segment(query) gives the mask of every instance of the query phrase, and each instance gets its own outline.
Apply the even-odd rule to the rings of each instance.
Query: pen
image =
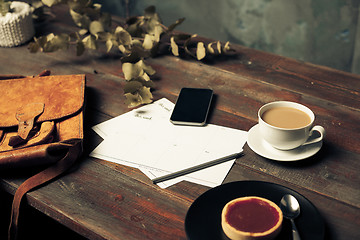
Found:
[[[156,184],[165,181],[181,176],[197,171],[216,165],[230,160],[238,158],[244,155],[242,151],[237,153],[236,153],[217,159],[210,161],[191,167],[175,172],[156,178],[152,180],[154,184]]]

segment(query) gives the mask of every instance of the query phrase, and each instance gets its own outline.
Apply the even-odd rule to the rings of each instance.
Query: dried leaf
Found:
[[[149,76],[155,74],[155,70],[143,61],[148,57],[153,56],[161,50],[160,43],[160,39],[166,34],[170,33],[180,24],[186,19],[182,17],[168,27],[163,26],[160,16],[156,12],[156,8],[153,6],[146,8],[143,16],[134,17],[127,19],[125,28],[118,26],[114,31],[110,30],[111,24],[111,18],[110,14],[101,12],[101,4],[95,3],[91,0],[41,0],[42,2],[36,9],[44,8],[44,5],[48,6],[52,6],[60,3],[67,4],[74,22],[82,30],[68,35],[58,35],[50,34],[44,37],[34,38],[34,42],[29,44],[28,49],[32,52],[36,52],[40,50],[47,52],[55,51],[59,49],[68,48],[70,41],[76,44],[76,55],[82,55],[87,48],[92,49],[97,49],[97,44],[101,42],[105,44],[107,52],[110,52],[115,46],[123,55],[121,59],[124,76],[127,82],[124,88],[126,98],[129,106],[149,103],[153,100],[150,89],[154,86]],[[198,35],[177,34],[170,37],[170,45],[173,55],[179,56],[179,47],[183,46],[186,53],[200,60],[206,57],[207,53],[213,54],[220,53],[225,53],[230,50],[229,41],[222,47],[220,41],[210,43],[205,46],[203,42],[198,42],[196,46],[194,41],[190,41]],[[32,3],[35,7],[36,1]],[[216,44],[216,50],[213,44]]]
[[[119,45],[118,47],[119,51],[125,54],[127,54],[128,51],[127,50],[124,45]]]
[[[179,56],[178,46],[175,41],[174,38],[174,37],[173,35],[170,39],[171,47],[172,52],[174,56]]]
[[[156,7],[152,5],[152,6],[147,7],[144,11],[144,15],[147,16],[151,16],[155,14],[156,12]]]
[[[159,16],[156,12],[156,7],[154,6],[151,6],[147,7],[144,11],[144,16],[146,17],[154,20],[161,23],[161,20]]]
[[[121,32],[125,30],[123,27],[119,26],[117,26],[114,32],[116,34]]]
[[[139,94],[137,93],[134,94],[130,93],[125,93],[124,96],[126,97],[125,104],[130,108],[135,107],[141,105],[141,98]]]
[[[114,34],[115,34],[116,41],[120,42],[119,43],[119,44],[126,45],[130,45],[132,42],[132,38],[130,34],[126,30],[119,26],[120,27],[117,27]]]
[[[143,37],[146,34],[150,34],[154,36],[156,41],[159,41],[161,33],[163,32],[162,22],[159,16],[156,12],[155,6],[151,6],[145,9],[143,18],[138,18],[136,22],[135,23],[135,28],[132,29],[132,32],[136,33],[136,37],[137,36]]]
[[[98,3],[94,3],[93,6],[93,8],[97,10],[101,10],[102,5]]]
[[[154,19],[148,19],[140,24],[139,23],[139,27],[141,27],[141,35],[148,34],[150,34],[156,37],[160,36],[160,35],[163,31],[163,29],[159,21],[158,21]]]
[[[29,43],[27,48],[29,49],[30,53],[35,53],[40,50],[40,47],[38,43],[34,42],[31,42]]]
[[[198,60],[199,60],[203,59],[206,55],[206,50],[204,46],[204,43],[202,42],[198,42],[197,46],[197,50],[196,55]]]
[[[104,28],[103,23],[102,23],[99,21],[92,21],[90,24],[89,29],[90,33],[94,35],[96,35],[101,32],[104,32]]]
[[[67,49],[69,46],[70,40],[70,36],[67,34],[58,34],[60,35],[49,34],[47,37],[47,41],[42,47],[44,52],[53,52],[62,49]]]
[[[150,88],[145,87],[141,87],[136,93],[125,93],[126,101],[124,102],[128,105],[129,109],[131,107],[135,107],[142,104],[147,104],[152,102],[152,98],[153,98],[151,91],[150,93]]]
[[[34,42],[29,43],[28,48],[32,54],[33,53],[34,53],[40,50],[42,50],[43,46],[47,43],[48,39],[47,36],[42,36],[38,38],[34,37]]]
[[[114,40],[113,39],[114,37],[112,36],[114,35],[108,32],[99,32],[97,35],[99,40],[102,41]]]
[[[130,62],[134,63],[139,61],[140,59],[144,59],[150,56],[151,52],[143,48],[141,43],[137,44],[135,44],[134,41],[129,52],[129,55],[127,55],[122,57],[122,62]]]
[[[12,10],[10,6],[11,6],[11,2],[5,1],[6,0],[1,0],[0,3],[0,17],[1,15],[4,16],[9,12],[12,12]]]
[[[85,15],[80,14],[75,11],[72,9],[70,9],[70,13],[74,22],[77,26],[82,28],[84,29],[88,29],[90,25],[91,21],[89,17]]]
[[[144,49],[148,50],[152,49],[152,48],[154,44],[154,37],[148,34],[146,34],[143,41],[143,45]]]
[[[145,72],[142,76],[135,78],[127,82],[129,82],[136,81],[141,83],[143,85],[141,86],[149,87],[151,88],[155,86],[153,81],[151,81],[149,77]]]
[[[214,54],[215,52],[212,46],[213,43],[209,43],[207,46],[207,49],[210,54]]]
[[[88,30],[86,29],[80,29],[79,32],[80,35],[84,35],[88,33]]]
[[[142,68],[138,65],[127,62],[126,62],[122,64],[122,68],[124,75],[125,79],[129,81],[130,80],[134,78],[136,78],[143,75],[144,72]]]
[[[154,73],[156,72],[150,65],[146,65],[143,60],[141,60],[137,62],[136,65],[142,68],[144,71],[145,72],[150,75],[156,74]]]
[[[217,41],[217,49],[219,54],[221,54],[221,45],[220,41]]]
[[[124,89],[124,93],[128,93],[135,94],[138,90],[139,92],[139,89],[143,87],[143,84],[141,82],[137,81],[129,81],[125,84]]]
[[[41,0],[43,4],[49,7],[51,7],[61,2],[61,0]]]
[[[154,34],[154,40],[155,42],[159,42],[160,41],[160,37],[163,32],[164,32],[163,27],[159,24],[155,26],[153,34]]]
[[[132,42],[132,46],[135,47],[142,47],[142,42],[138,39],[134,39]]]
[[[141,78],[147,82],[151,80],[147,73],[145,72]]]
[[[109,40],[107,40],[105,44],[106,46],[107,52],[110,52],[113,46],[113,42],[110,38]]]
[[[227,41],[224,46],[223,49],[224,53],[225,53],[231,50],[230,44],[229,41]]]
[[[152,102],[152,98],[153,98],[152,94],[150,90],[150,88],[146,87],[142,87],[139,91],[139,93],[142,99],[142,104],[147,104]]]
[[[128,25],[126,29],[130,34],[131,36],[136,37],[141,37],[142,31],[140,25],[143,21],[144,17],[131,17],[133,18],[128,19],[127,23]]]
[[[82,40],[82,41],[84,44],[85,48],[96,50],[97,48],[96,40],[94,36],[93,35],[89,35]]]
[[[51,41],[55,36],[55,34],[51,33],[49,34],[45,37],[46,39],[46,41]]]

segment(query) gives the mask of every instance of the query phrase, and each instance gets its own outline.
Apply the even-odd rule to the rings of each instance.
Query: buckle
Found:
[[[35,120],[38,116],[42,114],[44,110],[44,104],[42,103],[30,103],[18,109],[15,116],[18,121],[19,121],[18,130],[18,135],[11,138],[9,142],[10,147],[11,146],[16,146],[28,141],[29,136],[31,131],[34,127]]]

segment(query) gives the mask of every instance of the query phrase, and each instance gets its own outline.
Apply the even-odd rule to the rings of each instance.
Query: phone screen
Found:
[[[188,125],[196,125],[200,126],[205,124],[213,95],[213,90],[209,89],[195,88],[182,88],[178,97],[170,119],[173,124]]]

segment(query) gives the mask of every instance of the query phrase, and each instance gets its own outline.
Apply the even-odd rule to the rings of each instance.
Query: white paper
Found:
[[[171,124],[169,120],[174,104],[166,99],[161,99],[153,103],[134,110],[92,127],[104,140],[104,141],[96,147],[90,156],[125,165],[138,168],[151,179],[225,156],[236,153],[241,151],[247,139],[247,132],[235,129],[209,124],[203,127],[193,126],[180,126]],[[212,187],[220,185],[233,165],[234,159],[230,161],[192,173],[187,175],[157,184],[161,187],[167,187],[180,181],[185,180]]]

